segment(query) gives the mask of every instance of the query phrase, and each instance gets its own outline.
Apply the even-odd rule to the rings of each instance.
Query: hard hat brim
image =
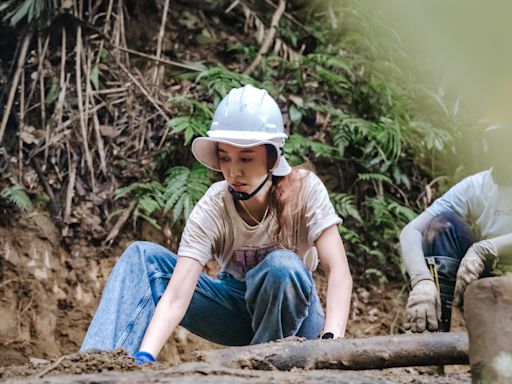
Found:
[[[280,154],[281,150],[282,142],[284,142],[284,138],[277,138],[275,134],[271,137],[278,140],[261,140],[255,141],[254,139],[244,138],[237,138],[203,137],[196,138],[192,143],[192,152],[197,160],[210,169],[221,172],[218,159],[217,146],[218,143],[223,143],[240,148],[248,148],[260,145],[269,144],[275,147],[277,153]],[[291,168],[283,155],[280,155],[276,161],[272,170],[272,174],[276,176],[286,176],[291,172]]]

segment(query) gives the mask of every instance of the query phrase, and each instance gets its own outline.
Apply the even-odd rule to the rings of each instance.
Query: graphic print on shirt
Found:
[[[251,269],[261,262],[265,258],[267,254],[277,249],[279,249],[273,245],[269,244],[259,248],[253,247],[249,247],[242,249],[233,250],[232,257],[233,262],[235,270],[243,276]]]

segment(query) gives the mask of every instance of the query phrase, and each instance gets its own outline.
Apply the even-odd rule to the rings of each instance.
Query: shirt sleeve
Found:
[[[447,211],[455,213],[465,219],[469,219],[471,212],[472,198],[474,195],[474,190],[475,188],[473,180],[474,176],[470,176],[457,183],[444,194],[440,198],[436,199],[432,205],[425,210],[433,216],[436,216]]]
[[[179,257],[183,256],[192,258],[196,260],[204,266],[213,256],[213,250],[215,242],[218,236],[219,230],[218,224],[220,221],[220,206],[217,200],[218,196],[210,189],[200,200],[193,209],[186,223],[177,253]]]
[[[324,230],[330,226],[342,223],[342,219],[337,215],[331,202],[326,188],[322,181],[314,174],[310,173],[305,179],[304,183],[305,213],[306,224],[308,235],[308,242],[310,246],[314,246],[315,242]]]

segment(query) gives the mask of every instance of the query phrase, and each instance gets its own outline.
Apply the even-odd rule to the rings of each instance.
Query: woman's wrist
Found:
[[[139,365],[143,365],[147,363],[156,363],[156,359],[151,353],[144,351],[138,351],[134,356],[135,363]]]

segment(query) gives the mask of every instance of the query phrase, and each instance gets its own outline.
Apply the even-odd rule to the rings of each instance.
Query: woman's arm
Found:
[[[202,270],[202,266],[197,260],[187,257],[179,257],[175,268],[168,285],[157,306],[154,314],[144,336],[142,343],[139,350],[151,353],[155,358],[167,340],[176,327],[181,321],[187,310],[191,300],[199,277]]]
[[[336,225],[334,225],[324,230],[316,241],[316,246],[320,261],[326,273],[328,278],[326,318],[323,332],[332,332],[335,337],[343,337],[346,329],[349,314],[352,289],[352,280],[344,247]]]
[[[401,252],[405,267],[411,280],[411,286],[414,287],[417,282],[424,280],[433,280],[426,263],[423,251],[422,244],[423,234],[433,217],[430,213],[424,211],[403,228],[400,234],[399,241],[400,239]]]

